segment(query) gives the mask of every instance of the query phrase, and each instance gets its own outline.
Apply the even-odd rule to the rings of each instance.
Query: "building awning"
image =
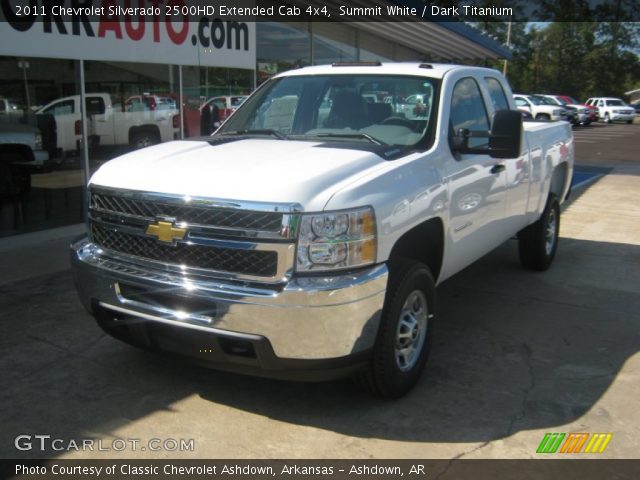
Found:
[[[351,24],[358,27],[357,28],[387,39],[392,42],[408,47],[424,55],[424,60],[431,61],[466,61],[492,59],[511,59],[510,51],[496,41],[480,34],[465,24],[449,22],[412,22],[355,22]]]
[[[373,7],[381,7],[385,15],[364,15],[340,18],[357,28],[419,52],[427,61],[467,61],[493,59],[511,59],[511,53],[509,49],[497,41],[479,32],[468,24],[454,21],[431,21],[418,16],[398,15],[393,17],[396,21],[380,21],[381,18],[392,18],[386,15],[388,6],[405,6],[414,7],[421,13],[424,4],[419,1],[409,0],[350,0],[349,7],[367,9],[371,11]],[[334,11],[339,11],[342,4],[339,0],[324,0],[320,2]],[[289,3],[303,5],[315,4],[316,1],[289,0]]]

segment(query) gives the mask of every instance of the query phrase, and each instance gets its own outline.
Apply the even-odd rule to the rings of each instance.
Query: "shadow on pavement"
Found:
[[[570,422],[588,412],[611,386],[626,361],[640,349],[640,297],[636,287],[640,282],[640,246],[563,239],[554,266],[547,273],[532,273],[519,269],[515,242],[509,242],[439,287],[439,315],[435,342],[427,372],[415,390],[401,400],[390,402],[372,398],[347,381],[315,384],[291,383],[209,371],[171,358],[140,351],[105,336],[79,305],[69,271],[0,287],[0,415],[0,457],[24,456],[44,457],[42,452],[16,452],[13,442],[16,435],[43,433],[67,439],[96,436],[161,410],[185,416],[190,413],[174,410],[175,402],[195,394],[210,402],[211,418],[184,420],[203,430],[227,407],[296,425],[309,426],[356,437],[419,442],[475,442],[496,440],[523,430],[552,427]]]

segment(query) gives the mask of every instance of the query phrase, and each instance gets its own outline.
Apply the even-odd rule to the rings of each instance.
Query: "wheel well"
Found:
[[[33,161],[34,157],[33,152],[30,147],[20,144],[4,144],[0,146],[0,157],[5,161]]]
[[[556,195],[561,202],[562,200],[562,196],[565,192],[567,176],[567,164],[568,163],[564,162],[555,167],[552,177],[550,188],[550,192]]]
[[[160,139],[160,133],[159,128],[155,125],[144,125],[130,128],[129,133],[129,142],[131,142],[136,135],[141,133],[144,134],[151,134],[155,135]]]
[[[389,259],[392,260],[398,258],[409,258],[417,260],[427,265],[431,271],[435,281],[437,281],[441,270],[444,250],[444,228],[440,218],[434,218],[416,226],[401,236],[396,242],[392,249]]]

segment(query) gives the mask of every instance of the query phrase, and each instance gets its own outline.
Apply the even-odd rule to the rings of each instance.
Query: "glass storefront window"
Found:
[[[76,81],[78,62],[73,60],[11,57],[0,57],[0,97],[3,101],[0,111],[0,237],[82,222],[82,174],[77,159],[66,156],[61,147],[58,135],[68,126],[74,139],[76,125],[68,120],[75,113],[76,105],[70,101],[55,101],[66,96],[74,95],[80,91]]]
[[[185,137],[190,137],[210,134],[237,108],[252,91],[254,80],[254,72],[249,70],[213,67],[183,67],[182,77],[185,100],[184,108],[185,126]]]
[[[311,65],[311,37],[308,30],[308,24],[303,22],[278,23],[274,22],[260,22],[256,24],[257,40],[257,60],[258,64],[257,77],[258,84],[262,83],[273,74],[294,68]]]
[[[358,60],[358,53],[356,43],[356,31],[354,28],[340,24],[332,23],[313,23],[311,27],[313,36],[313,63],[317,65],[328,64],[335,62],[352,62]]]

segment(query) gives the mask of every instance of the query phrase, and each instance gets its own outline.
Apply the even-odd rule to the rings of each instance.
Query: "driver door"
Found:
[[[503,242],[505,238],[501,226],[505,213],[506,168],[501,160],[493,159],[487,154],[468,153],[464,154],[454,153],[448,164],[448,174],[446,178],[450,201],[449,236],[452,247],[448,256],[450,269],[456,271],[474,261]],[[459,79],[453,88],[450,111],[450,143],[455,132],[461,129],[488,132],[490,128],[489,115],[477,80],[471,76]],[[469,138],[469,148],[480,148],[488,146],[488,137]]]

